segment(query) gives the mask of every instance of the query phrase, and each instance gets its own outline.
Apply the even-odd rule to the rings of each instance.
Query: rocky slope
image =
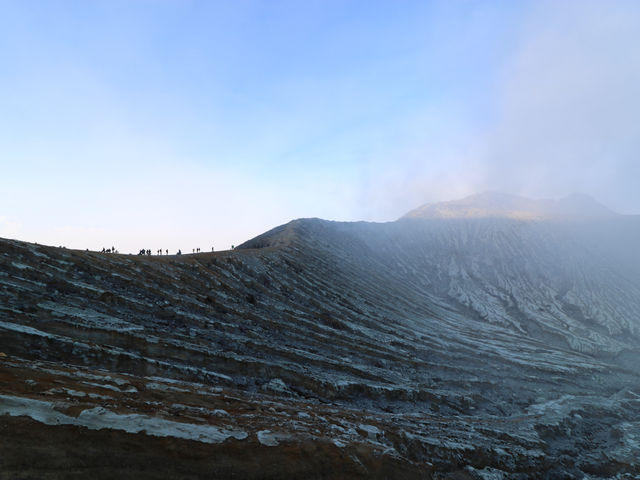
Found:
[[[386,224],[297,220],[263,234],[231,252],[161,257],[134,256],[65,250],[9,240],[0,240],[0,454],[0,478],[113,478],[585,478],[632,478],[640,473],[640,374],[640,260],[635,248],[640,242],[640,218],[614,215],[562,215],[528,221],[498,215],[433,217],[414,215]]]

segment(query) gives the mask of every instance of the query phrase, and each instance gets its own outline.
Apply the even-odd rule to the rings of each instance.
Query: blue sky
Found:
[[[548,198],[582,190],[623,213],[640,213],[639,173],[640,121],[640,3],[628,1],[519,1],[367,2],[295,1],[0,1],[0,163],[3,172],[0,196],[0,236],[78,248],[99,249],[113,245],[126,252],[147,248],[227,248],[293,218],[315,216],[338,220],[390,221],[424,202],[451,199],[488,189]]]

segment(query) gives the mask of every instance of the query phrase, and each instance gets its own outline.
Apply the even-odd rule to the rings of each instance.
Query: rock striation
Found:
[[[345,223],[311,219],[295,220],[248,241],[233,251],[162,257],[119,255],[59,249],[10,240],[0,242],[0,478],[114,478],[485,478],[633,478],[640,473],[640,258],[640,217],[608,214],[573,198],[576,214],[562,206],[562,215],[438,215],[412,213],[393,223]]]

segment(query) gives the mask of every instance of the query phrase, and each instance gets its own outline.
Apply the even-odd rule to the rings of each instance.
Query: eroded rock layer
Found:
[[[640,239],[639,219],[621,216],[580,222],[528,221],[499,218],[465,219],[406,219],[386,224],[348,223],[300,219],[261,235],[231,252],[161,257],[119,255],[66,250],[0,239],[0,478],[86,478],[89,474],[101,478],[386,478],[620,478],[640,474],[640,376],[640,261],[634,247]]]

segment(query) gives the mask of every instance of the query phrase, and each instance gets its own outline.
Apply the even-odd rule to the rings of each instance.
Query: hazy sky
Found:
[[[227,248],[293,218],[315,216],[338,220],[392,220],[424,202],[452,199],[488,189],[539,197],[558,197],[581,191],[624,213],[640,213],[640,2],[636,1],[374,1],[170,1],[150,0],[62,1],[0,0],[0,236],[71,247],[98,249],[114,245],[123,252],[151,249]]]

